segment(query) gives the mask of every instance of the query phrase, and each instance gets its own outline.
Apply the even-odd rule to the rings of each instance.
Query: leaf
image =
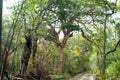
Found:
[[[80,46],[76,45],[75,44],[74,50],[76,55],[79,56],[80,52]]]
[[[24,38],[22,38],[21,41],[22,43],[26,43],[26,39]]]

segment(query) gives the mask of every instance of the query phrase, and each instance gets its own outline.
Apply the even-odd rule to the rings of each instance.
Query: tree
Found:
[[[3,4],[3,0],[1,0],[0,3],[0,73],[1,75],[2,64],[1,66],[2,62],[2,52],[1,48],[2,44],[2,12]]]
[[[8,78],[8,80],[9,80],[9,78],[8,74],[9,76],[7,69],[8,71],[8,57],[9,53],[15,52],[13,51],[16,50],[16,49],[18,46],[16,48],[11,51],[12,47],[12,45],[15,33],[16,27],[16,25],[18,21],[19,16],[21,12],[24,2],[23,0],[23,4],[22,2],[20,9],[18,9],[18,6],[15,12],[19,11],[18,12],[18,14],[16,14],[14,19],[13,20],[13,21],[10,26],[9,32],[7,36],[7,37],[4,48],[3,53],[2,61],[1,68],[2,66],[1,70],[1,74],[0,77],[1,75],[1,80],[2,80],[4,75]]]
[[[115,0],[112,2],[106,0],[100,1],[96,2],[96,1],[93,3],[90,4],[95,4],[93,5],[97,7],[92,11],[94,12],[93,15],[91,15],[93,22],[94,25],[96,21],[96,23],[97,23],[94,29],[96,30],[97,28],[97,31],[101,32],[102,34],[101,38],[103,38],[103,40],[102,44],[103,50],[101,51],[100,52],[102,56],[102,72],[103,76],[105,76],[105,72],[107,64],[106,63],[106,58],[108,54],[115,51],[119,44],[119,39],[118,41],[114,48],[115,49],[113,49],[109,51],[106,50],[108,50],[107,46],[108,42],[109,39],[110,41],[110,37],[108,37],[108,33],[110,18],[113,17],[111,16],[117,12],[117,6],[118,0]],[[93,43],[100,49],[99,47],[101,47],[99,45],[101,44],[96,44],[95,38]],[[100,27],[96,27],[98,26],[102,26],[102,28]],[[99,10],[96,9],[99,8]]]
[[[107,38],[106,34],[107,36],[106,32],[107,26],[107,21],[108,17],[112,15],[113,14],[114,14],[117,3],[117,0],[116,0],[114,4],[114,7],[111,6],[109,2],[105,1],[104,2],[105,8],[105,12],[104,17],[105,15],[104,24],[104,41],[103,54],[103,60],[102,58],[103,62],[102,69],[102,74],[105,75],[106,64],[106,60],[107,54],[112,53],[109,51],[110,52],[106,52],[106,44]],[[108,11],[110,7],[111,11],[111,13],[108,13]],[[120,41],[119,40],[116,46],[117,47]],[[108,9],[107,5],[109,5],[109,7]]]
[[[45,25],[50,27],[49,29],[48,27],[48,32],[45,38],[47,40],[54,42],[56,46],[56,60],[55,65],[54,69],[55,68],[54,72],[57,73],[55,72],[60,73],[62,73],[62,69],[63,57],[63,52],[66,45],[67,41],[70,37],[72,37],[74,31],[78,31],[80,29],[79,26],[74,23],[74,22],[77,18],[79,15],[79,11],[76,10],[79,8],[79,5],[76,4],[77,2],[70,0],[66,1],[66,0],[57,1],[51,0],[49,2],[50,7],[49,5],[48,12],[46,14],[48,22],[47,20],[47,23],[49,24]],[[62,33],[63,35],[62,39],[58,36]]]
[[[63,63],[65,59],[64,55],[65,53],[65,57],[68,53],[69,52],[64,52],[65,49],[67,51],[66,45],[69,45],[70,49],[69,50],[70,52],[71,48],[71,46],[75,45],[76,41],[72,40],[73,41],[67,42],[72,37],[74,33],[79,32],[81,36],[80,37],[81,41],[79,42],[78,40],[78,44],[82,43],[83,47],[76,46],[77,56],[78,56],[81,49],[81,53],[97,53],[97,56],[99,63],[102,57],[102,64],[103,65],[99,66],[101,70],[103,75],[105,74],[105,70],[107,65],[106,63],[106,59],[110,53],[116,51],[120,43],[119,36],[119,22],[117,23],[111,19],[113,14],[118,11],[117,10],[116,8],[117,4],[117,0],[113,2],[106,0],[102,0],[98,1],[94,0],[39,0],[21,0],[18,4],[18,5],[12,7],[13,11],[13,14],[10,20],[11,25],[11,26],[4,27],[3,29],[9,31],[7,37],[4,37],[3,46],[3,56],[1,64],[2,68],[2,75],[4,75],[4,70],[9,70],[10,75],[12,71],[14,62],[11,63],[8,59],[9,55],[14,55],[13,59],[15,62],[15,54],[19,54],[19,60],[18,58],[20,64],[20,57],[21,59],[21,69],[17,66],[22,74],[22,75],[26,74],[27,69],[29,61],[33,60],[33,64],[35,63],[34,61],[36,57],[36,53],[41,53],[39,56],[43,55],[42,54],[42,53],[46,53],[47,54],[42,56],[46,57],[52,58],[49,56],[47,56],[49,52],[50,53],[52,57],[54,60],[51,60],[53,68],[54,68],[54,73],[61,74],[63,71]],[[46,44],[42,44],[43,52],[39,51],[37,51],[37,47],[39,42],[46,41],[47,43],[47,39],[54,47],[54,49],[52,52],[52,48],[50,45],[50,49],[44,49],[46,46]],[[110,46],[110,42],[114,42],[110,39],[116,39],[116,44],[114,41],[115,46],[114,47]],[[113,34],[117,34],[117,38],[113,38],[109,33]],[[46,60],[42,63],[46,62],[50,63],[49,62],[49,61],[45,58],[40,60]],[[116,31],[110,32],[109,29],[116,30]],[[113,25],[113,22],[116,27],[112,27],[110,26]],[[71,60],[74,59],[71,54]],[[4,30],[2,36],[3,35],[6,35],[5,34]],[[11,69],[6,65],[10,65]],[[74,44],[72,45],[69,44],[72,42]],[[7,22],[7,24],[10,24],[6,21],[3,23]],[[82,35],[84,39],[81,38]],[[84,41],[85,38],[87,42]],[[85,57],[86,55],[83,57],[87,58],[89,57]],[[55,59],[54,58],[55,55]]]
[[[41,34],[39,35],[40,31],[39,31],[42,26],[43,26],[42,21],[45,19],[41,18],[44,16],[44,12],[46,11],[47,5],[47,0],[43,1],[34,0],[30,1],[26,1],[24,5],[23,6],[22,11],[20,15],[21,16],[20,18],[24,20],[20,22],[23,23],[24,27],[22,27],[24,31],[24,36],[23,40],[25,40],[24,45],[24,51],[22,55],[21,62],[21,67],[20,74],[22,71],[22,75],[25,74],[26,74],[27,69],[30,56],[32,55],[33,61],[34,64],[34,58],[36,54],[37,50],[37,44],[38,36],[40,36]]]

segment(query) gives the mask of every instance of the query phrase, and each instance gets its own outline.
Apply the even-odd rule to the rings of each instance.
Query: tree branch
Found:
[[[117,48],[120,44],[120,39],[115,46],[113,50],[108,51],[105,55],[106,56],[111,53],[116,51]]]
[[[92,41],[86,37],[84,31],[81,29],[80,28],[82,35],[82,37],[86,39],[87,41],[92,42],[94,41]]]
[[[11,54],[18,49],[18,46],[19,48],[22,44],[23,43],[19,43],[14,49],[11,49],[13,50],[8,53]]]

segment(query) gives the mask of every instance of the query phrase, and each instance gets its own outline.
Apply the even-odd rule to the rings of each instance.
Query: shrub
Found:
[[[93,54],[91,55],[89,61],[90,59],[90,67],[93,73],[97,73],[97,60],[96,56],[98,55],[95,54]]]
[[[106,70],[106,73],[109,75],[116,76],[114,77],[120,78],[120,61],[115,61],[117,62],[111,62],[113,63],[109,64]]]

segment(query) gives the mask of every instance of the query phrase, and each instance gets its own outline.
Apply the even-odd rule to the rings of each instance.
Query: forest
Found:
[[[15,4],[10,7],[6,7],[12,12],[7,16],[3,14],[3,8],[4,6],[3,1],[5,0],[0,0],[0,80],[120,80],[120,0],[18,0]],[[13,1],[15,0],[10,0]]]

